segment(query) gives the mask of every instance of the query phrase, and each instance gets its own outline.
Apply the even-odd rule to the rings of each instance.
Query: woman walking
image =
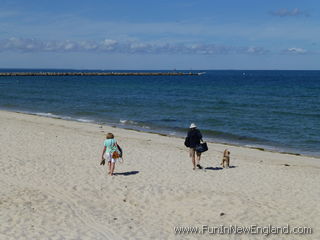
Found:
[[[197,147],[200,143],[200,140],[202,143],[202,135],[200,131],[194,123],[192,123],[189,128],[189,130],[186,139],[186,146],[190,148],[190,153],[189,153],[192,160],[193,168],[194,171],[197,166],[200,169],[202,169],[202,166],[200,165],[201,153],[196,151],[196,145]]]

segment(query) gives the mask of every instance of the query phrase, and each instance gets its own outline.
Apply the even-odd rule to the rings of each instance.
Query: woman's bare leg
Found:
[[[194,171],[196,167],[195,150],[194,152],[194,150],[190,148],[190,156],[192,160],[193,168]]]
[[[195,156],[192,156],[192,158],[193,170],[195,170],[196,166],[196,161]]]
[[[200,164],[201,157],[201,153],[197,153],[196,156],[197,154],[197,164]]]
[[[200,165],[201,153],[198,153],[197,151],[196,156],[196,166],[200,169],[202,169],[202,166]]]

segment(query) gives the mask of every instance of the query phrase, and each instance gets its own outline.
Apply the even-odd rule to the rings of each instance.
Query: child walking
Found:
[[[108,166],[109,170],[108,175],[114,176],[115,163],[120,159],[120,153],[121,155],[120,149],[121,149],[117,142],[112,133],[108,133],[106,136],[106,140],[104,142],[104,146],[102,154],[101,161],[100,165],[104,165],[105,163],[106,158],[108,162]]]

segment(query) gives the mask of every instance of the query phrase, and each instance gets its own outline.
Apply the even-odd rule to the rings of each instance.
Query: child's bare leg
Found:
[[[108,173],[110,176],[111,170],[111,163],[112,162],[108,161],[108,169],[109,169]]]
[[[114,162],[111,162],[110,167],[110,175],[113,175],[114,174],[115,164]]]

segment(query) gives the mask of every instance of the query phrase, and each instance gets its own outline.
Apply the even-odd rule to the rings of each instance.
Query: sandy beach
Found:
[[[183,145],[184,139],[93,124],[69,121],[11,112],[0,111],[0,239],[200,239],[320,239],[320,159],[311,157],[271,152],[248,148],[214,143],[208,143],[209,151],[203,154],[201,163],[205,169],[193,171],[187,148]],[[247,227],[254,225],[265,227],[271,225],[277,227],[289,225],[291,230],[295,227],[312,227],[313,234],[274,234],[267,237],[262,234],[237,234],[214,235],[207,232],[203,233],[176,234],[174,227],[212,227],[221,225],[227,226],[232,225]],[[116,165],[116,176],[107,176],[107,167],[99,165],[105,135],[108,131],[113,133],[124,151],[124,162]],[[222,153],[226,147],[231,151],[231,169],[220,169]]]

